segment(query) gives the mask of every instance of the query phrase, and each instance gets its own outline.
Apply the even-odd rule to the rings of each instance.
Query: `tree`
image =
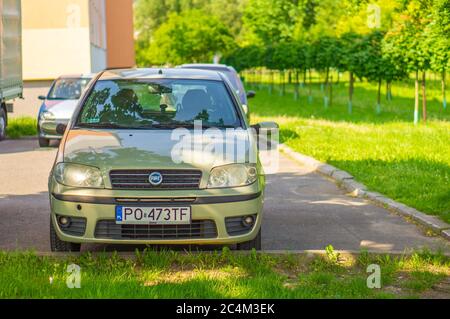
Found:
[[[347,33],[341,36],[340,43],[340,53],[337,65],[338,69],[343,72],[345,71],[349,72],[349,80],[348,103],[348,112],[352,113],[353,106],[353,102],[354,84],[355,74],[360,77],[362,76],[363,72],[364,55],[363,44],[363,37],[355,33]]]
[[[324,73],[324,80],[323,84],[325,89],[324,104],[326,108],[331,98],[330,93],[330,69],[338,66],[336,59],[339,53],[339,42],[336,38],[327,36],[323,36],[317,40],[313,43],[314,49],[315,54],[314,67],[318,72]]]
[[[445,93],[446,89],[446,73],[450,66],[450,0],[436,0],[433,7],[432,17],[432,22],[427,27],[427,31],[428,36],[424,45],[431,49],[430,62],[430,66],[433,71],[439,73],[441,77],[442,103],[445,110],[447,106],[446,95]]]
[[[423,118],[426,122],[426,106],[425,83],[425,71],[429,68],[430,56],[429,48],[425,46],[427,35],[424,29],[429,22],[430,0],[412,0],[407,3],[405,7],[398,15],[393,27],[386,35],[383,42],[383,51],[388,60],[396,64],[399,69],[403,69],[408,72],[415,72],[415,94],[414,123],[417,124],[419,120],[419,72],[422,72],[423,104]]]
[[[280,71],[280,75],[281,83],[282,87],[281,94],[284,95],[286,90],[285,81],[285,71],[290,70],[296,67],[296,62],[297,54],[295,45],[291,42],[282,42],[277,44],[274,48],[273,57],[273,62],[272,69]]]
[[[298,0],[249,0],[244,10],[244,14],[243,18],[244,28],[250,33],[249,37],[253,35],[258,44],[268,45],[272,43],[277,43],[291,40],[298,18]]]
[[[247,0],[136,0],[135,5],[135,28],[137,36],[136,42],[137,64],[140,66],[147,66],[151,64],[150,57],[151,53],[150,48],[150,44],[153,40],[154,35],[156,31],[169,17],[173,13],[180,13],[191,10],[202,10],[207,16],[214,16],[218,19],[228,28],[230,33],[238,40],[242,30],[242,17],[244,5]]]
[[[196,10],[189,10],[180,14],[172,13],[166,22],[161,25],[159,29],[155,32],[150,48],[149,59],[153,64],[175,64],[190,63],[211,62],[215,54],[228,52],[233,47],[234,41],[228,30],[216,17],[205,15],[202,11]]]
[[[378,82],[377,97],[376,109],[378,114],[381,110],[381,85],[383,80],[389,81],[403,77],[405,74],[402,70],[398,70],[389,58],[383,55],[382,48],[382,43],[384,36],[384,32],[376,31],[364,36],[362,46],[363,58],[360,67],[362,70],[362,75],[370,82]]]

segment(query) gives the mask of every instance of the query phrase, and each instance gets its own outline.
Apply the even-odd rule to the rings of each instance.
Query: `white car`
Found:
[[[58,132],[57,128],[61,125],[67,125],[75,110],[79,99],[83,91],[94,76],[90,74],[85,75],[72,75],[62,76],[55,80],[51,87],[47,96],[40,96],[39,99],[43,101],[38,116],[38,122],[39,144],[42,147],[48,147],[51,139],[56,139],[58,140],[62,138],[62,134]]]

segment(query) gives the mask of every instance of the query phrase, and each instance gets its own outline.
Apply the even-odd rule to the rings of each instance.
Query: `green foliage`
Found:
[[[244,26],[251,34],[255,35],[259,45],[260,44],[267,45],[284,41],[288,41],[292,39],[294,30],[299,17],[298,5],[298,1],[294,0],[249,0],[244,10],[244,16],[243,18]]]
[[[215,21],[219,20],[227,29],[229,34],[232,34],[235,39],[238,39],[242,30],[242,23],[243,5],[246,0],[137,0],[135,4],[135,26],[137,38],[136,41],[136,57],[138,66],[149,66],[153,64],[158,64],[159,61],[153,61],[151,51],[154,49],[150,47],[156,32],[168,19],[172,13],[180,14],[186,11],[195,10],[201,10],[205,17],[213,17]],[[168,63],[174,63],[166,59]]]
[[[339,262],[340,254],[336,252],[335,251],[333,246],[331,245],[327,245],[325,249],[326,255],[329,262],[336,264]]]
[[[240,70],[264,67],[274,70],[296,69],[301,70],[313,69],[325,72],[330,68],[353,72],[358,78],[366,78],[370,81],[384,80],[389,82],[404,77],[410,72],[429,69],[442,73],[448,69],[450,49],[450,0],[399,0],[393,1],[379,0],[374,3],[380,7],[380,29],[370,29],[367,22],[369,18],[368,5],[373,2],[365,0],[273,0],[138,0],[136,4],[136,28],[138,32],[138,61],[140,65],[204,61],[209,62],[215,53],[223,54],[225,62],[233,65]]]
[[[431,22],[429,16],[431,8],[431,1],[427,0],[411,0],[407,5],[405,10],[401,11],[395,22],[394,26],[386,35],[384,42],[384,51],[390,61],[392,61],[400,67],[405,68],[409,72],[428,69],[430,61],[430,48],[425,45],[428,35],[426,31],[426,26]]]
[[[6,133],[9,138],[15,139],[28,136],[33,136],[37,135],[37,123],[36,119],[28,117],[23,117],[21,118],[17,118],[9,119],[8,125]]]
[[[338,54],[339,50],[339,44],[337,39],[329,36],[324,36],[315,41],[312,45],[313,45],[315,54],[314,69],[321,71],[325,71],[332,67],[337,66],[336,62],[336,58]]]
[[[149,55],[149,60],[156,64],[176,64],[189,63],[212,62],[214,55],[227,51],[233,46],[233,39],[228,30],[217,18],[205,16],[202,11],[196,10],[189,10],[180,14],[172,13],[166,22],[165,21],[155,33],[150,46]]]

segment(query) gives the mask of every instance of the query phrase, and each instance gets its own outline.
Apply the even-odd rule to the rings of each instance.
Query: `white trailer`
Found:
[[[0,0],[0,140],[4,139],[6,134],[7,116],[7,112],[12,112],[13,108],[12,100],[22,96],[23,89],[22,72],[22,37],[21,14],[21,0]]]

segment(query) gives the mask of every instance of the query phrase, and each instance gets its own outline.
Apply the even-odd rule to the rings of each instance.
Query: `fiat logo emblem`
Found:
[[[157,172],[154,172],[149,175],[149,181],[151,185],[156,186],[160,186],[163,181],[163,177],[161,173]]]

